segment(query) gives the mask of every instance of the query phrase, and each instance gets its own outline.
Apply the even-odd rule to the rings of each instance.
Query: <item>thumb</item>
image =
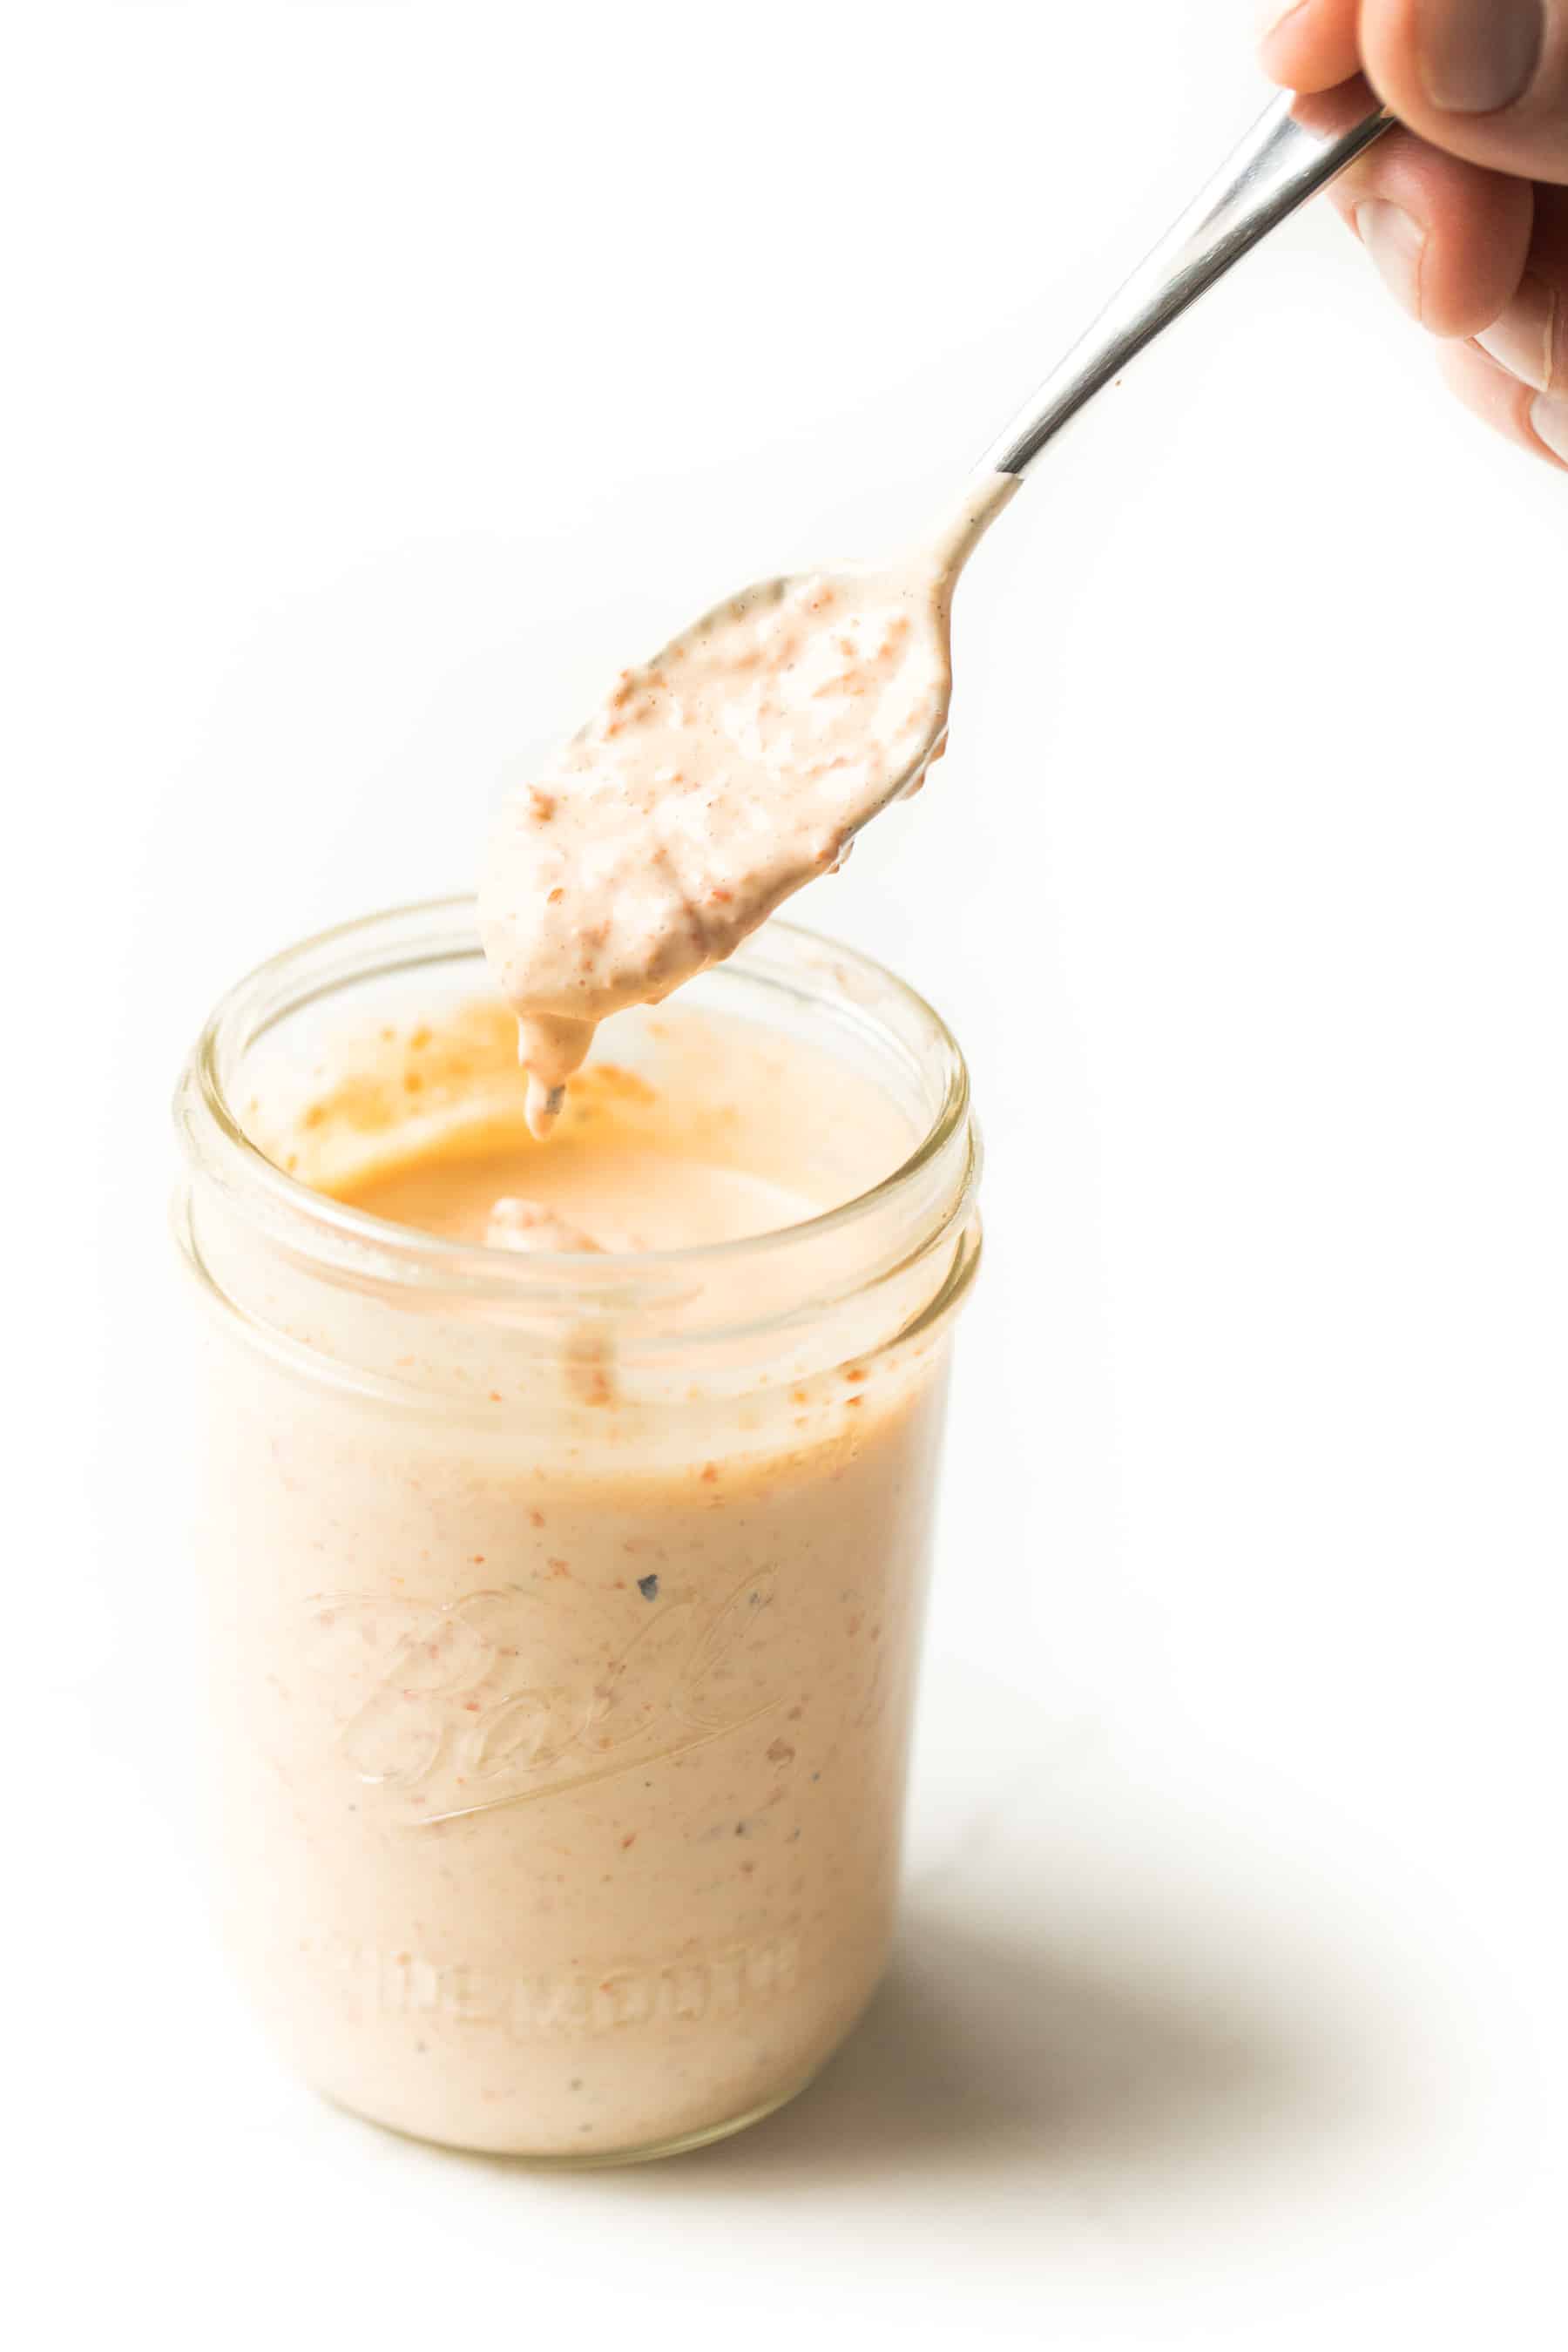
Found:
[[[1568,0],[1363,0],[1360,36],[1367,73],[1391,110],[1415,132],[1449,152],[1513,176],[1568,184]]]

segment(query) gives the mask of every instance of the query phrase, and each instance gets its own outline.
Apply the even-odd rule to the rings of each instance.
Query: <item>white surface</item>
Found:
[[[465,883],[497,777],[712,593],[796,558],[888,547],[941,497],[1258,100],[1237,7],[854,5],[482,7],[38,8],[0,96],[7,241],[9,887],[10,1334],[26,1391],[8,1491],[16,1629],[8,2138],[26,2155],[42,2299],[29,2343],[106,2341],[139,2315],[164,2342],[796,2344],[1349,2345],[1555,2341],[1564,2096],[1561,1684],[1565,1359],[1564,489],[1443,404],[1426,353],[1327,215],[1299,223],[1106,401],[1004,520],[960,600],[954,748],[929,791],[800,910],[899,963],[948,1011],[971,1050],[991,1143],[989,1272],[965,1334],[916,1803],[907,1954],[871,2026],[806,2102],[743,2142],[644,2174],[554,2180],[403,2145],[316,2107],[255,2042],[208,1946],[189,1860],[191,1604],[178,1543],[180,1332],[163,1233],[169,1084],[209,998],[245,966],[323,920]]]

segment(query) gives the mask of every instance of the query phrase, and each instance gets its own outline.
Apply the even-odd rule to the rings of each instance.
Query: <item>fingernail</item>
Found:
[[[1495,324],[1475,339],[1491,358],[1522,382],[1544,393],[1552,384],[1554,364],[1558,300],[1555,291],[1531,274],[1525,277],[1518,292]]]
[[[1543,394],[1536,399],[1531,409],[1531,422],[1537,436],[1555,456],[1568,464],[1568,396]]]
[[[1387,200],[1370,200],[1358,207],[1354,217],[1361,238],[1389,289],[1415,320],[1421,318],[1421,272],[1426,247],[1426,234],[1412,216]]]
[[[1268,41],[1275,30],[1304,5],[1304,0],[1260,0],[1256,17],[1256,36],[1260,44]]]
[[[1420,13],[1419,54],[1421,76],[1429,100],[1437,108],[1456,113],[1482,114],[1508,107],[1524,94],[1533,78],[1544,40],[1543,0],[1426,0]]]

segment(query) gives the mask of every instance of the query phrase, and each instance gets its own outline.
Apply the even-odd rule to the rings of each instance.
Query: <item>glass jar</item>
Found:
[[[951,1334],[978,1258],[978,1143],[962,1056],[938,1017],[903,984],[858,954],[776,922],[679,1001],[821,1051],[904,1139],[879,1180],[805,1223],[744,1241],[637,1255],[523,1257],[390,1224],[311,1188],[368,1118],[385,1116],[393,1049],[426,1047],[393,1087],[423,1120],[482,1119],[487,1088],[518,1080],[461,1048],[463,1008],[488,994],[468,900],[452,900],[351,923],[271,961],[223,1000],[198,1041],[175,1104],[187,1160],[175,1227],[205,1301],[201,1538],[213,1619],[224,1906],[237,1962],[269,2028],[298,2069],[328,2096],[381,2123],[447,2144],[584,2164],[667,2154],[734,2131],[797,2093],[849,2032],[884,1969],[893,1919],[908,1745]],[[616,1060],[659,1054],[660,1021],[617,1016]]]

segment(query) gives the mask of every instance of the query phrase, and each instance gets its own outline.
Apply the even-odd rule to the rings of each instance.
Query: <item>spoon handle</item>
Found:
[[[983,458],[981,470],[1022,477],[1058,432],[1141,351],[1267,235],[1355,159],[1392,125],[1366,82],[1359,78],[1324,94],[1304,97],[1287,92],[1272,103],[1227,161]]]

